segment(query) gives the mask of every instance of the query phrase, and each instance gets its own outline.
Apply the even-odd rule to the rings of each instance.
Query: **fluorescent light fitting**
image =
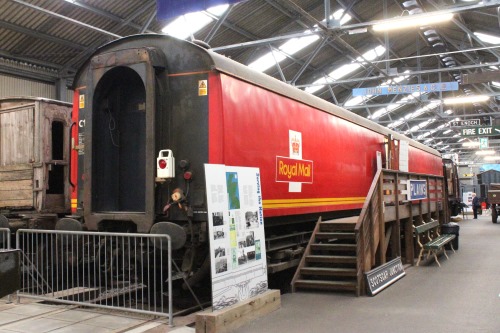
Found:
[[[486,161],[491,161],[500,160],[500,156],[496,155],[498,156],[485,156],[484,159]]]
[[[453,16],[452,12],[447,14],[443,14],[433,15],[432,14],[416,15],[410,17],[406,16],[402,18],[400,18],[382,21],[381,23],[376,24],[372,27],[374,31],[385,31],[401,29],[405,28],[426,26],[451,20]]]
[[[493,150],[479,150],[481,151],[476,151],[475,155],[494,155],[495,153],[495,151]]]
[[[478,32],[474,32],[475,37],[476,36],[482,41],[486,43],[493,44],[500,44],[500,37],[488,34]]]
[[[465,96],[452,98],[448,98],[444,99],[443,103],[447,105],[460,104],[471,103],[482,102],[486,101],[491,97],[484,95],[477,95],[475,96]]]
[[[480,143],[477,141],[473,141],[471,142],[465,142],[461,145],[464,147],[479,147]]]

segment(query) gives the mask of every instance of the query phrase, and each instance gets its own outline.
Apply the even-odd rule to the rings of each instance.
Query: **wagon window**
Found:
[[[63,129],[64,131],[64,124],[60,121],[53,121],[52,124],[52,156],[52,160],[62,160],[64,159],[63,154],[63,144],[64,134]]]
[[[59,161],[64,160],[64,124],[60,121],[53,121],[51,127],[51,135],[52,161],[56,160]],[[47,194],[64,194],[64,166],[59,164],[51,164],[49,173]]]

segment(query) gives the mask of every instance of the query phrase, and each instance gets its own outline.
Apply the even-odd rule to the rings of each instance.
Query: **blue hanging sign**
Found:
[[[243,1],[241,0],[176,0],[157,0],[157,19],[160,21],[183,15],[187,13],[195,12],[205,10],[212,7],[224,4],[231,4]]]
[[[411,94],[415,92],[428,93],[432,92],[447,91],[454,91],[458,90],[458,82],[440,82],[438,83],[417,84],[411,85],[396,85],[382,86],[362,88],[357,88],[353,89],[353,96],[381,95],[402,94]]]

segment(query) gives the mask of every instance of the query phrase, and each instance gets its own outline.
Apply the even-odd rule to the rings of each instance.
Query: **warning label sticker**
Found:
[[[85,108],[85,95],[79,95],[79,108],[81,109]]]
[[[198,83],[198,95],[201,96],[206,96],[207,94],[208,89],[207,86],[207,80],[199,80]]]

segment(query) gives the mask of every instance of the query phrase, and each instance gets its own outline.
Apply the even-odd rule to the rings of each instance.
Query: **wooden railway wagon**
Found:
[[[397,163],[393,142],[408,142],[408,160],[408,172],[443,176],[443,165],[439,152],[359,116],[197,45],[168,36],[143,34],[116,40],[98,49],[80,69],[75,78],[73,120],[73,140],[78,143],[72,151],[72,181],[76,186],[72,191],[73,214],[81,214],[88,230],[125,230],[141,232],[167,232],[175,239],[183,240],[175,246],[184,247],[189,255],[181,256],[182,266],[188,270],[207,257],[207,214],[204,163],[260,167],[267,242],[270,255],[308,240],[303,238],[303,224],[309,231],[320,214],[324,219],[353,215],[361,209],[376,171],[378,153],[386,166]],[[157,158],[161,150],[169,150],[175,158],[174,175],[170,178],[157,177]],[[175,192],[181,193],[179,205],[172,205],[166,215],[163,209]]]
[[[5,227],[9,225],[5,216],[9,217],[11,227],[53,228],[59,214],[66,214],[70,212],[69,195],[70,191],[69,170],[69,155],[71,116],[72,104],[48,99],[27,97],[0,98],[0,212],[4,215],[1,222]]]

